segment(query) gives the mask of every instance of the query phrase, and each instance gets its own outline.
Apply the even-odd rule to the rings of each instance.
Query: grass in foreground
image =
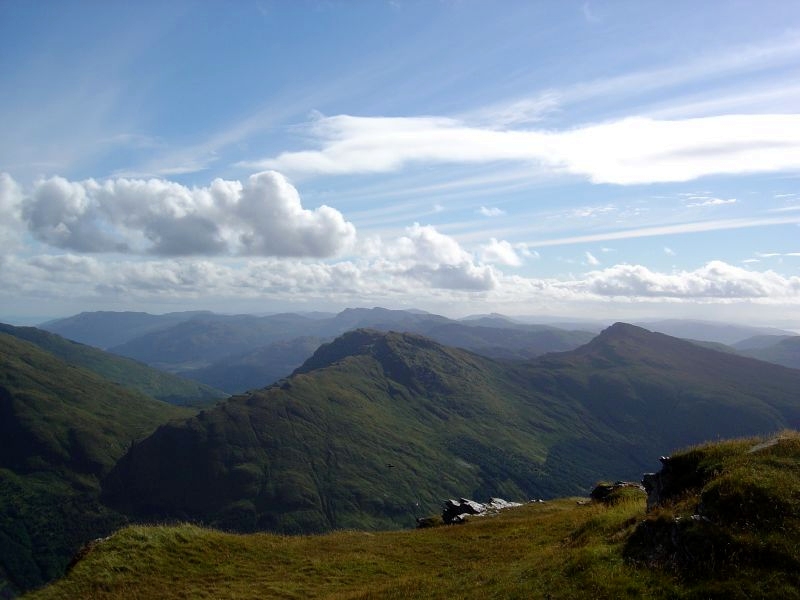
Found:
[[[264,534],[234,535],[187,525],[168,527],[128,527],[100,543],[61,581],[27,597],[39,599],[52,598],[330,598],[572,598],[669,597],[671,581],[656,571],[627,567],[622,558],[622,542],[643,514],[645,500],[641,498],[608,507],[598,505],[578,506],[573,498],[527,506],[493,517],[474,519],[465,525],[387,533],[340,532],[319,536],[289,537]]]

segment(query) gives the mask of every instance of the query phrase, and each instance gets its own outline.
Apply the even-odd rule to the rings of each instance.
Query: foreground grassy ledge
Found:
[[[676,598],[723,598],[800,597],[800,435],[791,431],[770,438],[739,440],[694,448],[673,456],[662,506],[645,515],[645,496],[627,493],[608,504],[578,504],[574,498],[523,506],[497,516],[473,519],[465,525],[386,533],[342,532],[318,536],[235,535],[191,526],[131,526],[94,545],[64,579],[27,597],[34,598],[515,598]]]

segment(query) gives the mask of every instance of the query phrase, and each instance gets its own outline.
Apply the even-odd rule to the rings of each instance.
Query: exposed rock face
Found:
[[[642,485],[647,494],[647,511],[650,511],[663,502],[668,494],[671,480],[670,457],[662,456],[659,459],[663,466],[659,472],[655,473],[647,473],[643,474]]]
[[[492,498],[486,503],[480,503],[469,499],[461,498],[458,500],[449,499],[444,502],[442,516],[442,521],[446,524],[460,524],[466,522],[467,518],[471,516],[483,516],[491,514],[496,514],[501,510],[522,505],[521,503],[511,502],[498,498]]]

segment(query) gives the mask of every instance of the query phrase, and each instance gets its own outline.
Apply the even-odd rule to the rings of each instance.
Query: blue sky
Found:
[[[62,2],[1,0],[0,5],[0,249],[0,319],[20,322],[90,310],[145,310],[153,312],[201,308],[229,312],[336,309],[352,306],[416,307],[454,316],[486,312],[620,319],[666,316],[736,319],[793,326],[800,316],[800,5],[794,2],[567,2],[410,1]]]

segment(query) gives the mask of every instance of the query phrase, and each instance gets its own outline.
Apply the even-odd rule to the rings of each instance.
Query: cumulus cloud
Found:
[[[268,171],[255,174],[243,182],[215,179],[208,187],[192,188],[162,179],[141,180],[120,178],[101,182],[91,179],[74,183],[58,176],[38,181],[21,202],[23,218],[34,237],[50,245],[65,250],[94,253],[111,252],[168,256],[203,255],[238,255],[300,257],[330,257],[348,248],[355,242],[356,229],[334,208],[323,206],[310,210],[303,208],[299,193],[280,173]]]
[[[731,265],[721,261],[712,261],[697,270],[668,273],[658,273],[640,265],[622,264],[589,273],[580,286],[586,290],[601,296],[690,299],[746,299],[791,298],[795,301],[800,300],[800,277],[786,277],[772,271],[756,272]]]
[[[37,297],[121,299],[127,301],[212,299],[249,300],[328,300],[343,304],[397,302],[418,306],[427,302],[461,303],[479,295],[489,301],[522,305],[548,301],[564,306],[568,303],[615,302],[725,303],[736,302],[800,305],[800,277],[785,276],[769,270],[759,272],[714,261],[694,270],[663,273],[639,265],[619,264],[569,279],[541,278],[507,275],[471,261],[441,264],[380,259],[330,262],[287,258],[214,259],[199,258],[179,259],[110,260],[93,255],[66,254],[31,258],[10,256],[7,267],[0,271],[0,297],[13,297],[34,293]]]
[[[493,263],[511,266],[518,266],[522,265],[522,261],[512,245],[508,242],[504,240],[499,241],[495,238],[491,238],[489,244],[485,245],[481,247],[481,261],[489,263]]]
[[[412,227],[408,228],[405,235],[392,242],[383,249],[383,258],[393,264],[390,268],[394,273],[417,279],[438,288],[480,291],[493,289],[497,284],[497,276],[491,266],[476,264],[472,255],[463,249],[455,239],[439,232],[432,226],[421,226],[416,222]]]
[[[283,153],[274,158],[245,164],[287,172],[320,174],[370,173],[395,171],[413,163],[484,163],[496,161],[520,161],[532,164],[543,170],[582,176],[595,183],[634,184],[687,181],[708,175],[771,172],[800,169],[800,114],[742,114],[671,120],[633,117],[561,131],[482,128],[456,119],[437,117],[384,118],[343,115],[317,118],[309,127],[309,134],[318,141],[319,149]]]

